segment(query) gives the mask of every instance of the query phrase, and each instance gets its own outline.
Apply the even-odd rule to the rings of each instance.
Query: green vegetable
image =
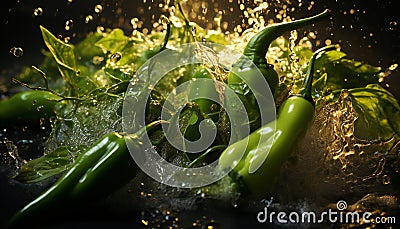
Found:
[[[267,63],[265,56],[272,41],[279,37],[285,32],[297,29],[310,24],[314,23],[327,17],[331,14],[329,10],[325,10],[325,11],[317,15],[310,17],[293,21],[274,24],[266,27],[250,39],[243,52],[243,57],[238,60],[232,68],[236,69],[232,72],[240,72],[240,77],[234,74],[228,75],[228,85],[243,83],[242,79],[247,79],[256,74],[253,68],[250,68],[250,71],[246,70],[248,64],[248,59],[252,61],[261,72],[267,81],[273,94],[279,82],[279,76],[273,68],[273,65]]]
[[[215,87],[212,83],[213,78],[210,72],[207,68],[201,68],[193,74],[193,80],[200,79],[208,79],[205,83],[195,84],[198,86],[193,86],[190,91],[190,97],[195,97],[199,98],[193,101],[193,102],[197,103],[203,116],[212,116],[215,120],[219,114],[215,111],[218,111],[218,107],[217,103],[207,98],[219,98]]]
[[[316,51],[310,61],[307,74],[302,87],[299,92],[286,100],[280,107],[277,120],[274,121],[264,126],[252,133],[246,138],[239,141],[229,146],[221,155],[219,159],[219,165],[223,168],[233,168],[245,184],[252,196],[256,197],[264,195],[272,190],[274,181],[279,172],[282,165],[289,156],[295,145],[304,134],[313,118],[314,112],[314,102],[311,96],[311,90],[313,78],[315,60],[320,53],[334,49],[334,46],[327,46]],[[242,152],[245,152],[243,159],[240,160]],[[276,128],[274,132],[274,125]]]
[[[10,121],[23,122],[27,122],[35,120],[39,120],[41,118],[47,118],[54,115],[54,107],[62,98],[58,96],[46,91],[36,90],[32,90],[19,93],[6,100],[0,101],[0,123],[5,123]]]
[[[289,22],[278,23],[268,26],[252,37],[244,49],[243,54],[234,65],[227,79],[227,83],[240,97],[247,111],[252,131],[260,127],[261,123],[260,116],[260,110],[253,94],[261,92],[252,91],[248,88],[256,88],[257,84],[255,78],[259,75],[259,71],[263,75],[267,82],[273,96],[279,83],[279,78],[277,73],[274,69],[273,65],[267,63],[266,54],[271,43],[285,32],[299,28],[314,23],[327,17],[331,14],[329,10],[325,10],[325,11],[314,16]],[[254,63],[257,68],[251,67],[248,60]]]
[[[67,205],[65,206],[75,205],[84,201],[93,200],[98,197],[108,195],[117,188],[123,185],[137,174],[139,170],[137,166],[133,161],[126,146],[125,137],[117,133],[109,133],[101,138],[97,141],[83,153],[77,157],[74,163],[62,177],[56,181],[53,185],[31,202],[13,216],[9,223],[12,227],[29,222],[31,220],[35,221],[36,217],[40,218],[44,213],[55,209],[61,205]],[[137,150],[142,150],[140,140],[143,134],[146,134],[162,122],[158,121],[146,126],[133,136],[126,137],[128,140],[137,145]]]
[[[370,140],[379,139],[388,139],[394,136],[400,137],[400,107],[397,99],[389,92],[377,84],[370,84],[365,87],[339,90],[333,91],[333,93],[327,97],[327,101],[336,101],[343,90],[347,93],[357,114],[358,117],[355,123],[355,135],[360,139],[366,139]]]
[[[86,147],[77,147],[61,146],[55,150],[43,156],[29,161],[25,164],[23,164],[19,170],[17,175],[12,178],[23,183],[35,183],[41,181],[65,171],[69,168],[73,161]]]

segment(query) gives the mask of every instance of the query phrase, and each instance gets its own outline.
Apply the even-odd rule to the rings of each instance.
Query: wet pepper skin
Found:
[[[135,145],[138,151],[144,152],[140,139],[144,135],[153,131],[162,121],[156,121],[143,128],[133,135],[123,136],[121,134],[113,132],[105,135],[94,143],[84,152],[78,156],[73,164],[62,177],[57,180],[53,185],[15,214],[9,222],[8,227],[18,227],[29,222],[37,222],[43,219],[43,215],[52,210],[58,211],[62,205],[64,207],[76,206],[80,203],[85,203],[99,199],[108,195],[125,184],[131,179],[136,176],[140,169],[134,161],[130,154],[125,141],[129,141]]]
[[[313,69],[315,60],[320,53],[336,48],[333,46],[327,46],[316,51],[313,55],[310,62],[305,80],[302,87],[297,94],[291,96],[280,106],[277,119],[255,131],[246,138],[231,145],[222,153],[219,159],[219,164],[222,169],[226,169],[233,168],[235,175],[239,175],[239,179],[243,181],[249,192],[252,197],[260,197],[270,193],[282,165],[288,158],[299,140],[305,133],[314,116],[314,102],[311,96],[311,91],[313,76]]]
[[[58,96],[46,91],[34,90],[29,90],[17,94],[8,99],[0,101],[0,123],[5,123],[10,121],[15,122],[29,122],[33,120],[38,120],[41,118],[46,118],[54,115],[54,107],[62,98]]]

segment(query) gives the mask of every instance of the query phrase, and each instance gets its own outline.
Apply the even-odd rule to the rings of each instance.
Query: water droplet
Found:
[[[393,71],[397,68],[398,68],[398,64],[396,63],[392,64],[391,66],[389,66],[388,70]]]
[[[167,17],[163,15],[161,17],[161,23],[165,25],[169,24],[170,22],[168,18],[169,17]]]
[[[102,33],[104,31],[104,27],[100,26],[99,25],[96,29],[96,30],[98,33]]]
[[[93,20],[93,16],[91,15],[87,15],[85,18],[85,22],[86,24]]]
[[[213,111],[217,109],[218,107],[218,105],[216,104],[212,104],[210,107],[211,110]]]
[[[196,30],[197,30],[195,26],[194,26],[191,28],[193,36],[196,36]]]
[[[392,30],[392,31],[397,29],[397,27],[398,23],[395,21],[393,21],[389,23],[389,29]]]
[[[37,17],[40,16],[42,16],[43,12],[43,9],[41,7],[37,7],[39,8],[34,9],[33,15]]]
[[[23,49],[20,47],[13,47],[10,49],[10,53],[16,57],[18,58],[22,56],[23,54]]]
[[[91,102],[93,106],[97,106],[98,102],[96,99],[92,99],[92,101]]]
[[[67,20],[65,24],[65,30],[68,30],[66,31],[70,30],[73,26],[73,20]]]
[[[99,14],[103,11],[103,7],[99,4],[97,5],[96,5],[94,9],[95,13]]]
[[[101,64],[104,59],[103,57],[99,56],[94,56],[93,59],[93,64],[97,65]]]
[[[39,113],[44,107],[42,104],[40,107],[39,105],[36,109]]]
[[[386,185],[390,184],[391,180],[390,182],[390,177],[388,175],[384,175],[382,178],[382,181],[384,185]]]
[[[112,54],[110,58],[111,62],[114,63],[118,62],[122,57],[122,54],[119,52],[115,52],[117,53]]]

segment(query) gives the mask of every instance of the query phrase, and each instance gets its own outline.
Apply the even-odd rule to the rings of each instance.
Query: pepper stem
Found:
[[[330,45],[319,49],[314,52],[310,60],[307,70],[305,78],[303,84],[296,95],[304,98],[311,102],[313,105],[314,103],[311,93],[312,95],[312,87],[314,71],[314,67],[315,61],[319,55],[320,54],[324,52],[336,49],[336,45]]]
[[[267,52],[268,48],[272,42],[274,40],[285,33],[285,32],[297,29],[316,22],[330,15],[330,10],[326,9],[325,11],[316,15],[309,17],[289,22],[284,22],[275,24],[268,26],[251,38],[244,50],[243,55],[253,61],[260,59],[264,59]]]

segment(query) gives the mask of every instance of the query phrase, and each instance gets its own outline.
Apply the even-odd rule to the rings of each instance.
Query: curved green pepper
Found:
[[[34,120],[38,120],[41,118],[47,118],[54,115],[54,107],[62,98],[47,91],[35,90],[29,90],[14,95],[10,98],[6,100],[0,101],[0,122],[15,121],[24,122],[22,121],[28,122]]]
[[[230,71],[239,73],[242,78],[249,78],[249,75],[254,75],[258,74],[254,68],[248,68],[248,60],[251,60],[261,72],[269,84],[272,94],[278,85],[279,81],[278,75],[271,64],[267,63],[265,56],[272,41],[282,35],[286,32],[297,29],[316,22],[325,18],[330,15],[330,10],[326,10],[321,13],[310,17],[288,22],[284,22],[270,25],[265,28],[252,37],[246,46],[243,52],[243,56],[233,65],[234,71]],[[243,80],[235,74],[228,75],[228,85],[243,83]]]
[[[314,111],[314,103],[311,94],[311,90],[313,78],[313,69],[315,60],[320,52],[331,50],[336,48],[333,46],[327,46],[316,51],[313,55],[310,61],[305,80],[302,87],[297,94],[291,96],[281,105],[278,114],[278,118],[274,121],[262,127],[248,136],[248,137],[229,146],[221,155],[219,159],[219,165],[224,169],[229,168],[233,168],[245,184],[252,196],[257,197],[264,195],[272,191],[273,185],[283,163],[289,156],[294,147],[302,136],[304,135],[309,125],[313,119]],[[241,156],[243,151],[245,152],[242,160]],[[275,132],[273,126],[276,125]]]
[[[218,103],[206,98],[218,98],[218,94],[214,84],[212,82],[213,78],[210,72],[207,68],[201,68],[195,72],[192,79],[196,80],[197,79],[210,79],[205,83],[196,84],[196,86],[192,85],[189,97],[198,98],[192,101],[197,103],[199,107],[200,111],[204,117],[211,117],[215,122],[218,117]],[[201,87],[198,86],[201,85]]]
[[[130,155],[125,142],[125,137],[117,133],[110,133],[105,135],[93,144],[76,159],[74,163],[63,176],[56,181],[53,185],[15,214],[9,222],[8,226],[13,227],[18,226],[27,222],[40,220],[45,215],[42,213],[61,208],[60,205],[65,206],[70,206],[75,205],[84,201],[89,201],[109,194],[126,183],[137,174],[139,170]],[[127,136],[137,142],[138,150],[141,150],[141,144],[140,140],[143,135],[146,134],[161,123],[161,121],[156,121],[143,128],[133,136]]]

